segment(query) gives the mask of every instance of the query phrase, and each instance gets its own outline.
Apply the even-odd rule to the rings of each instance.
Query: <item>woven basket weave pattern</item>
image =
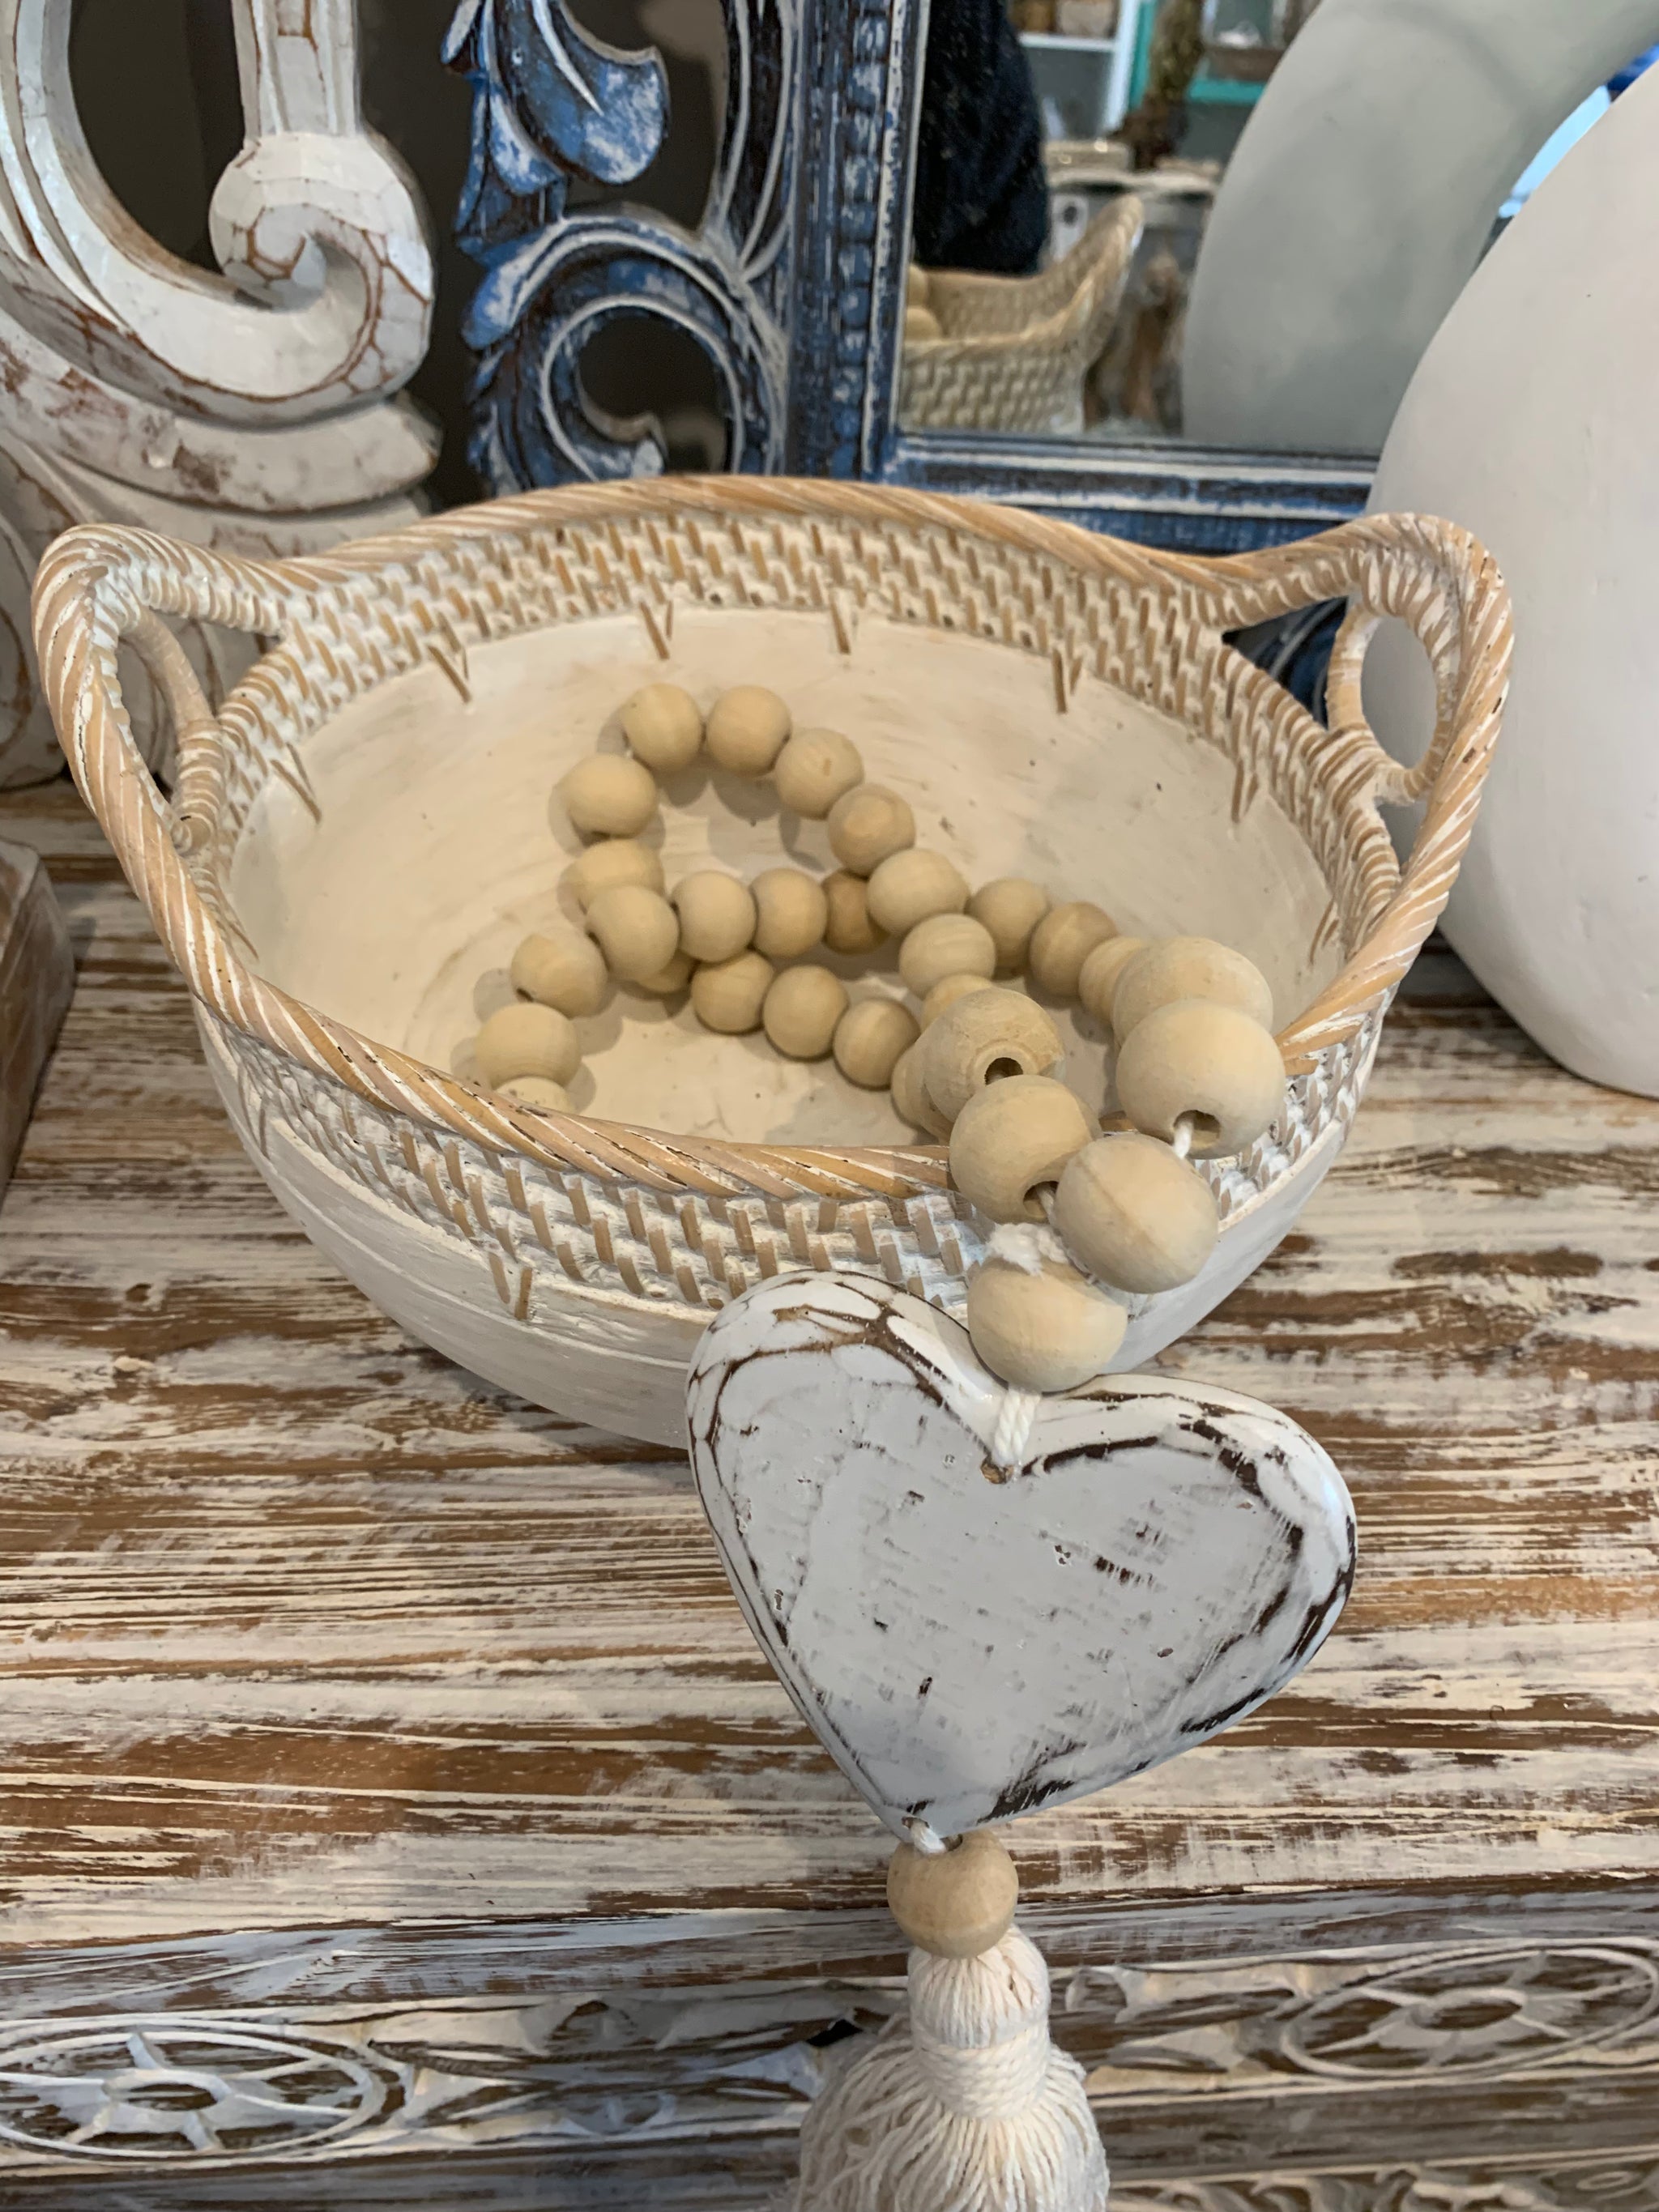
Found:
[[[269,778],[281,777],[312,805],[302,741],[345,704],[401,671],[434,662],[463,687],[470,652],[518,631],[630,611],[660,644],[678,603],[818,612],[845,652],[866,616],[989,639],[1046,659],[1062,708],[1091,674],[1182,721],[1233,763],[1235,811],[1268,792],[1308,839],[1333,893],[1325,922],[1348,964],[1280,1037],[1294,1078],[1277,1132],[1212,1174],[1230,1218],[1352,1113],[1388,999],[1443,903],[1466,837],[1500,708],[1510,638],[1502,582],[1464,532],[1413,518],[1373,518],[1306,544],[1217,562],[1151,553],[1023,514],[872,488],[722,478],[542,494],[428,522],[377,544],[269,568],[109,528],[71,532],[43,564],[36,626],[56,717],[77,778],[200,1005],[204,1032],[231,1063],[249,1141],[268,1145],[270,1125],[379,1200],[480,1254],[507,1312],[533,1322],[539,1298],[560,1285],[708,1310],[780,1266],[868,1267],[957,1312],[981,1241],[935,1148],[803,1149],[723,1143],[515,1108],[291,1000],[245,963],[222,890],[239,832]],[[1417,767],[1402,770],[1379,749],[1358,710],[1364,644],[1383,611],[1403,615],[1430,650],[1441,705],[1435,738]],[[1223,641],[1223,631],[1343,592],[1354,605],[1333,670],[1328,731]],[[194,614],[278,637],[214,721],[169,659],[152,611]],[[138,762],[116,686],[116,648],[130,635],[171,695],[180,728],[179,783],[170,805]],[[1424,823],[1402,881],[1376,799],[1425,799]]]

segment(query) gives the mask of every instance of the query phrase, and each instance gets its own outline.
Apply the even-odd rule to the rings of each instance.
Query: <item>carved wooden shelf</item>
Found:
[[[276,1210],[214,1103],[183,993],[74,795],[62,786],[22,797],[8,827],[46,852],[71,922],[91,935],[75,1000],[0,1217],[3,1813],[0,1814],[0,2196],[23,2212],[190,2208],[759,2206],[788,2172],[793,2126],[837,2021],[867,2029],[893,2004],[899,1962],[880,1896],[884,1837],[798,1723],[741,1625],[678,1459],[563,1426],[445,1366],[375,1314]],[[1021,1825],[1030,1923],[1054,1961],[1059,2037],[1085,2057],[1115,2168],[1115,2212],[1437,2212],[1449,2206],[1659,2207],[1659,1275],[1654,1265],[1659,1104],[1588,1088],[1541,1060],[1449,957],[1431,952],[1413,972],[1345,1160],[1273,1261],[1164,1363],[1283,1407],[1336,1455],[1361,1514],[1362,1571],[1340,1632],[1293,1689],[1222,1741],[1111,1793]]]

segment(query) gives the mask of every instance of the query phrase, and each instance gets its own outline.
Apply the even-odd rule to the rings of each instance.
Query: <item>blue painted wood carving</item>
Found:
[[[464,337],[477,354],[470,457],[485,484],[498,492],[576,478],[605,478],[660,471],[665,456],[650,425],[608,419],[582,392],[581,351],[605,322],[641,313],[677,325],[700,343],[716,374],[732,469],[775,472],[783,465],[793,137],[797,40],[791,0],[725,0],[728,65],[725,129],[709,208],[696,235],[648,210],[568,210],[571,180],[622,186],[640,176],[661,148],[668,126],[667,78],[656,52],[620,53],[598,45],[570,16],[565,0],[462,0],[446,40],[445,59],[474,83],[472,153],[457,227],[460,244],[485,270],[465,316]]]
[[[1354,459],[1209,452],[1173,441],[1127,443],[902,428],[894,410],[927,0],[723,0],[727,58],[725,131],[708,207],[696,234],[645,208],[571,206],[573,183],[622,190],[642,173],[663,144],[669,124],[666,73],[654,52],[622,53],[598,44],[572,20],[566,0],[460,0],[445,57],[474,84],[474,143],[458,235],[484,270],[464,324],[477,359],[471,459],[489,490],[656,471],[665,459],[648,424],[608,420],[582,392],[580,356],[601,325],[627,313],[656,316],[693,335],[715,368],[731,469],[877,479],[1003,500],[1153,544],[1216,553],[1286,540],[1344,520],[1364,507],[1370,470]]]

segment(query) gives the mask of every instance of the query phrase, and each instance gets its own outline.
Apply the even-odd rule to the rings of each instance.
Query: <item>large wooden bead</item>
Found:
[[[921,1028],[926,1030],[962,997],[997,989],[999,986],[980,975],[969,973],[957,973],[946,976],[932,987],[924,998],[921,1019]]]
[[[1069,1160],[1097,1135],[1095,1125],[1079,1100],[1062,1083],[1034,1074],[996,1081],[971,1097],[955,1117],[951,1136],[950,1162],[952,1181],[969,1201],[995,1221],[1012,1223],[1045,1218],[1036,1192],[1057,1184]]]
[[[837,1025],[848,1008],[848,994],[843,983],[828,969],[817,964],[805,964],[781,970],[766,994],[762,1017],[765,1034],[776,1050],[788,1057],[802,1060],[818,1060],[830,1052]]]
[[[875,868],[868,879],[868,902],[871,916],[888,933],[901,937],[923,921],[937,915],[960,914],[967,904],[969,886],[946,855],[921,848],[909,848],[890,856]]]
[[[866,878],[884,859],[915,844],[915,827],[913,811],[902,797],[884,787],[864,783],[849,791],[834,803],[826,822],[830,848],[842,866]]]
[[[1126,1291],[1148,1294],[1175,1288],[1197,1276],[1216,1247],[1219,1224],[1214,1195],[1199,1172],[1155,1138],[1121,1133],[1103,1137],[1083,1148],[1066,1164],[1057,1188],[1051,1224],[1070,1255],[1086,1272]]]
[[[718,765],[738,775],[756,778],[764,775],[773,766],[791,732],[792,718],[787,704],[777,694],[763,687],[744,684],[725,692],[717,701],[707,717],[705,739],[708,751]]]
[[[649,822],[657,812],[659,796],[655,778],[641,761],[620,755],[598,754],[579,763],[560,781],[559,792],[570,822],[583,836],[632,838]]]
[[[689,767],[700,751],[703,738],[703,716],[694,698],[681,686],[657,682],[638,690],[625,702],[619,716],[624,735],[634,754],[657,776],[671,775]]]
[[[1028,956],[1030,974],[1042,990],[1061,998],[1075,997],[1083,961],[1097,945],[1117,933],[1115,921],[1103,908],[1089,901],[1072,901],[1053,908],[1036,925],[1031,933]]]
[[[905,935],[898,957],[900,971],[907,988],[923,1000],[934,985],[951,975],[978,972],[989,981],[996,966],[994,944],[984,926],[964,914],[946,914],[932,916],[918,924]]]
[[[1244,956],[1220,942],[1196,937],[1178,937],[1147,945],[1121,976],[1112,1003],[1111,1019],[1120,1043],[1146,1016],[1158,1006],[1187,998],[1233,1006],[1270,1031],[1274,1020],[1271,988],[1259,969]]]
[[[750,888],[738,878],[718,870],[698,870],[681,879],[671,894],[671,902],[679,916],[681,949],[699,963],[719,963],[733,957],[752,942],[757,917],[756,902]]]
[[[515,1103],[542,1111],[570,1112],[572,1102],[563,1085],[547,1078],[527,1076],[511,1079],[499,1085],[500,1091]]]
[[[480,1026],[473,1050],[482,1081],[492,1090],[516,1079],[539,1077],[561,1084],[567,1083],[580,1064],[580,1050],[576,1031],[568,1018],[551,1007],[535,1003],[515,1002],[498,1010]]]
[[[623,884],[601,891],[588,905],[586,919],[589,932],[597,939],[611,974],[621,980],[637,982],[659,973],[673,957],[678,946],[678,921],[663,896],[640,885]]]
[[[937,1139],[949,1138],[951,1122],[940,1113],[927,1093],[922,1071],[921,1046],[918,1042],[904,1051],[896,1064],[890,1078],[891,1099],[896,1111],[908,1124]]]
[[[605,999],[609,980],[603,957],[591,939],[568,927],[550,934],[532,933],[523,939],[513,955],[509,972],[514,988],[568,1017],[588,1016],[598,1012]]]
[[[827,903],[827,919],[823,937],[830,950],[842,955],[860,955],[874,950],[884,941],[887,933],[874,922],[868,911],[866,880],[847,870],[836,870],[823,880]]]
[[[1193,1132],[1192,1152],[1201,1158],[1231,1155],[1252,1142],[1270,1126],[1284,1103],[1285,1075],[1278,1045],[1269,1030],[1236,1008],[1197,999],[1161,1006],[1142,1018],[1119,1048],[1115,1073],[1119,1103],[1132,1123],[1148,1134],[1173,1142],[1178,1123],[1190,1116]]]
[[[769,962],[751,950],[721,963],[698,968],[690,980],[692,1009],[703,1026],[719,1033],[736,1035],[749,1033],[761,1027],[762,1006],[776,973]]]
[[[762,872],[750,886],[757,915],[752,939],[757,950],[772,960],[794,960],[822,941],[828,918],[828,899],[821,883],[799,869],[781,866]]]
[[[978,1358],[1003,1382],[1026,1391],[1048,1392],[1071,1389],[1103,1371],[1121,1347],[1128,1322],[1125,1310],[1068,1265],[1045,1261],[1034,1271],[994,1257],[982,1261],[969,1280],[966,1302],[969,1332]]]
[[[675,952],[661,970],[634,980],[634,987],[637,990],[664,997],[673,995],[687,989],[694,970],[694,963],[684,951]]]
[[[1117,935],[1099,942],[1085,957],[1079,975],[1078,994],[1085,1011],[1103,1024],[1109,1024],[1117,984],[1125,969],[1147,945],[1149,940],[1129,935]]]
[[[922,1073],[931,1097],[945,1117],[953,1121],[972,1098],[995,1082],[1022,1075],[1056,1077],[1063,1065],[1063,1042],[1053,1021],[1042,1007],[1019,993],[988,986],[960,997],[927,1027],[921,1048]]]
[[[940,1854],[924,1855],[906,1842],[900,1844],[889,1864],[886,1894],[892,1916],[912,1946],[937,1956],[957,1959],[976,1958],[999,1943],[1013,1925],[1018,1895],[1018,1877],[1010,1855],[992,1831],[978,1828],[962,1837]]]
[[[833,730],[814,728],[796,732],[784,745],[773,767],[773,782],[781,805],[807,818],[823,819],[838,800],[863,781],[865,765],[856,746],[845,736]]]
[[[966,909],[989,930],[996,948],[999,972],[1017,972],[1025,965],[1031,933],[1051,907],[1048,894],[1034,882],[1014,876],[993,880],[973,893]]]
[[[870,1089],[885,1089],[891,1080],[896,1063],[915,1041],[919,1033],[917,1021],[909,1010],[894,999],[870,998],[849,1006],[838,1022],[833,1036],[833,1053],[838,1068],[850,1081]]]
[[[580,856],[567,871],[564,880],[569,884],[580,907],[586,909],[601,891],[623,885],[637,885],[661,894],[665,880],[661,861],[657,851],[628,838],[598,842]]]

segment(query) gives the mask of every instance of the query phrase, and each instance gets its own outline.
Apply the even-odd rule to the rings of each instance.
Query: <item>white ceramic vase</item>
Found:
[[[1659,0],[1436,0],[1431,7],[1386,0],[1324,0],[1266,88],[1226,172],[1196,268],[1182,352],[1185,429],[1201,442],[1282,450],[1376,453],[1425,347],[1476,267],[1503,200],[1552,132],[1588,94],[1659,35]]]
[[[1577,1073],[1626,1090],[1659,1096],[1659,72],[1638,81],[1547,179],[1468,284],[1427,351],[1402,402],[1382,459],[1372,501],[1377,510],[1420,509],[1455,517],[1492,549],[1513,592],[1516,642],[1510,696],[1479,823],[1442,925],[1481,981],[1551,1054]],[[1378,638],[1365,667],[1365,703],[1379,735],[1397,755],[1412,750],[1428,686],[1419,653],[1402,633]]]

